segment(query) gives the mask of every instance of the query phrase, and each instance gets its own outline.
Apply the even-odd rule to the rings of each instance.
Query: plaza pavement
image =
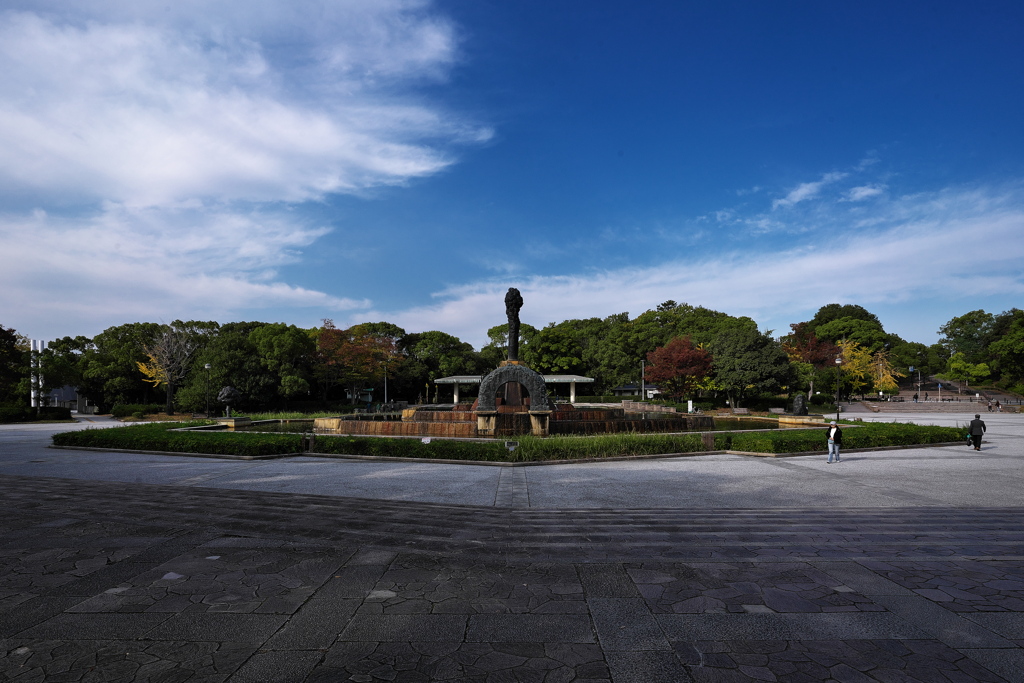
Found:
[[[984,414],[989,430],[981,453],[957,446],[846,454],[840,464],[827,465],[824,454],[783,459],[717,455],[638,461],[515,467],[372,462],[308,457],[253,461],[49,449],[54,431],[104,426],[101,421],[76,425],[0,425],[0,653],[0,678],[19,681],[638,681],[1024,681],[1024,441],[1024,414]],[[963,426],[973,415],[909,414],[898,420]],[[864,420],[893,420],[882,413]]]

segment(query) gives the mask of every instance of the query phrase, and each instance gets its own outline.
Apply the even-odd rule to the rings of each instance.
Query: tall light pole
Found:
[[[841,371],[842,359],[840,355],[834,360],[837,366],[836,393],[836,406],[837,410],[836,417],[837,422],[840,418],[840,398],[841,376]]]
[[[206,371],[206,388],[205,392],[206,404],[206,418],[208,419],[210,416],[209,389],[210,381],[210,371],[212,367],[210,363],[206,363],[204,367]]]
[[[641,364],[640,394],[640,400],[642,401],[646,400],[645,373],[645,360],[641,359]]]

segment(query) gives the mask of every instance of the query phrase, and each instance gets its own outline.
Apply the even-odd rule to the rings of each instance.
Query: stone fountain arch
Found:
[[[481,383],[476,411],[477,419],[477,431],[479,436],[496,436],[506,429],[513,414],[500,415],[497,409],[496,398],[499,388],[506,383],[515,382],[523,386],[530,396],[531,403],[528,412],[530,420],[530,433],[539,436],[546,436],[549,432],[549,421],[552,409],[548,399],[546,385],[541,375],[530,369],[513,361],[508,361],[484,377]]]
[[[481,382],[477,407],[478,411],[496,411],[496,398],[499,388],[506,383],[511,382],[519,383],[525,387],[531,398],[530,412],[551,410],[545,382],[540,374],[522,365],[507,364],[499,367],[483,378]]]

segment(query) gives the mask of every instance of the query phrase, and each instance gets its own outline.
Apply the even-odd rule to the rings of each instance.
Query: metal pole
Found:
[[[837,422],[840,418],[840,402],[841,380],[841,369],[842,361],[841,357],[837,357],[835,361],[837,368],[837,378],[836,401],[837,410],[836,417]]]
[[[645,360],[641,359],[641,370],[640,393],[640,401],[646,400],[645,381]]]
[[[205,364],[206,376],[206,386],[205,390],[206,408],[206,417],[209,418],[210,416],[209,388],[211,364]]]

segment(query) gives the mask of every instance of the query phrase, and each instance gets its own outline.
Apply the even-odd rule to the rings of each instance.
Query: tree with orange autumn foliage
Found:
[[[713,359],[709,352],[693,345],[688,337],[675,337],[667,344],[647,354],[648,362],[652,364],[646,372],[648,380],[657,384],[662,393],[680,400],[691,391],[695,385],[711,373]]]

